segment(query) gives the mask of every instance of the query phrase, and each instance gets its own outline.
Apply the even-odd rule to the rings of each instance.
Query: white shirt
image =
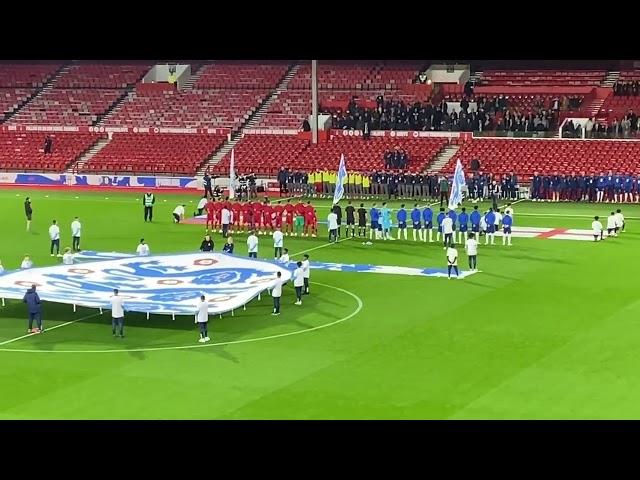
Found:
[[[124,302],[123,297],[118,295],[114,295],[110,297],[112,314],[112,318],[120,318],[124,317]]]
[[[302,266],[304,277],[305,278],[310,278],[310,264],[309,260],[303,260],[302,262]]]
[[[618,227],[622,227],[622,226],[624,222],[624,217],[622,213],[615,213],[616,221]]]
[[[338,228],[337,218],[337,214],[330,212],[327,218],[329,231],[330,230],[337,230]]]
[[[81,225],[80,221],[76,220],[74,220],[71,224],[72,236],[75,237],[80,237],[81,235]]]
[[[443,219],[442,224],[443,233],[445,234],[449,234],[453,233],[453,220],[449,217],[448,216]]]
[[[304,273],[302,268],[296,268],[293,273],[294,279],[294,287],[300,287],[304,286]]]
[[[273,297],[281,297],[282,293],[282,288],[283,282],[281,278],[277,278],[279,279],[276,279],[274,285],[272,286],[271,295]]]
[[[458,253],[457,249],[448,246],[447,251],[447,257],[448,265],[457,266],[457,261]]]
[[[594,220],[592,223],[592,227],[594,235],[600,235],[601,231],[602,231],[603,227],[601,222],[597,220]]]
[[[502,220],[503,217],[501,213],[497,212],[495,212],[495,220],[494,225],[498,226]]]
[[[290,258],[288,253],[283,253],[285,254],[282,254],[279,260],[280,262],[285,264],[286,266],[290,262]]]
[[[23,259],[21,266],[22,269],[27,269],[32,268],[33,264],[33,262],[29,259]]]
[[[226,208],[222,208],[221,214],[222,224],[226,224],[227,225],[231,223],[231,219],[232,215],[230,210]]]
[[[198,203],[197,209],[204,209],[206,205],[208,200],[206,200],[208,199],[203,197],[203,199],[202,197]]]
[[[74,262],[74,257],[72,253],[68,252],[64,254],[62,259],[62,263],[66,265],[72,265]]]
[[[616,226],[616,219],[615,215],[611,215],[607,217],[607,229],[614,229]]]
[[[467,250],[467,254],[470,256],[477,255],[478,243],[475,239],[468,239],[466,243],[465,248]]]
[[[258,251],[258,237],[254,235],[250,235],[247,239],[248,252],[251,253],[257,253]]]
[[[60,230],[58,226],[59,225],[52,225],[49,227],[49,231],[50,239],[53,240],[59,240],[60,236]]]
[[[148,256],[150,252],[149,246],[146,244],[139,244],[136,251],[139,256]]]
[[[274,247],[283,247],[283,233],[280,231],[275,231],[272,236],[273,238],[274,243]]]
[[[185,214],[185,209],[181,204],[174,209],[173,213],[179,215],[177,216],[183,217]]]
[[[207,300],[203,301],[199,301],[196,316],[196,322],[199,323],[206,323],[208,320],[208,314],[209,304]]]
[[[484,231],[487,227],[486,221],[484,217],[485,216],[482,216],[480,222],[480,229]]]
[[[0,273],[3,273],[4,272],[4,268],[0,263]]]

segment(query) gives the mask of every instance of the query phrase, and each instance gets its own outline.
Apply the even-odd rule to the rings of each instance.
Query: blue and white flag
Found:
[[[345,162],[344,154],[342,154],[341,157],[338,171],[337,176],[333,202],[334,205],[338,203],[344,194],[344,184],[347,178],[347,172]]]
[[[231,154],[230,166],[229,181],[229,199],[234,199],[235,195],[235,184],[236,180],[235,171],[235,166],[234,149],[232,149]]]
[[[465,177],[463,170],[462,165],[458,158],[453,179],[451,191],[449,201],[449,209],[453,210],[458,207],[458,205],[462,203],[463,197],[463,188],[466,184]]]

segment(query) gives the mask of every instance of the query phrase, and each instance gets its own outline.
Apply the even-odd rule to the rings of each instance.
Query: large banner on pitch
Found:
[[[164,255],[149,257],[133,257],[39,268],[10,272],[0,276],[0,298],[22,299],[27,289],[34,283],[42,300],[80,306],[109,309],[113,289],[117,288],[124,299],[125,310],[145,313],[187,315],[194,314],[200,297],[203,293],[210,302],[212,314],[227,312],[241,307],[274,284],[277,270],[281,272],[283,282],[291,279],[290,271],[277,265],[263,261],[215,253]]]

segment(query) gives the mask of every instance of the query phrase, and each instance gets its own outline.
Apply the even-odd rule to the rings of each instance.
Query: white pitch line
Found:
[[[59,328],[84,320],[97,316],[100,313],[96,313],[71,321],[67,322],[45,329],[45,333],[55,329]],[[0,346],[6,345],[22,339],[30,337],[36,335],[40,335],[36,333],[29,333],[0,343]]]
[[[291,255],[292,257],[300,255],[308,252],[327,247],[336,243],[339,243],[343,241],[351,239],[352,238],[348,236],[344,238],[332,243],[331,242],[315,247],[305,250],[296,253]]]

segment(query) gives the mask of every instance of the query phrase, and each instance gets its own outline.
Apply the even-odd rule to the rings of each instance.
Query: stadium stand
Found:
[[[517,71],[486,70],[480,76],[478,85],[528,86],[598,86],[606,76],[606,70],[574,71],[525,70]]]
[[[119,65],[97,64],[78,64],[70,67],[54,84],[55,88],[64,88],[68,89],[85,88],[114,89],[123,89],[136,83],[144,76],[149,69],[151,65]]]
[[[43,86],[55,73],[60,68],[60,64],[2,64],[0,67],[0,85],[4,88],[38,88]]]
[[[114,133],[110,142],[86,163],[83,168],[83,172],[118,173],[140,173],[194,175],[200,165],[220,147],[225,139],[225,135],[191,134],[168,134]]]
[[[61,172],[76,160],[85,152],[103,135],[96,133],[67,133],[53,132],[48,134],[53,140],[52,154],[44,154],[44,142],[47,134],[40,132],[22,132],[0,131],[0,169],[11,171],[28,171]]]
[[[264,62],[254,64],[242,62],[217,62],[211,65],[207,65],[203,68],[195,85],[195,89],[242,90],[266,90],[275,88],[290,67],[290,63],[274,63],[264,64]]]

